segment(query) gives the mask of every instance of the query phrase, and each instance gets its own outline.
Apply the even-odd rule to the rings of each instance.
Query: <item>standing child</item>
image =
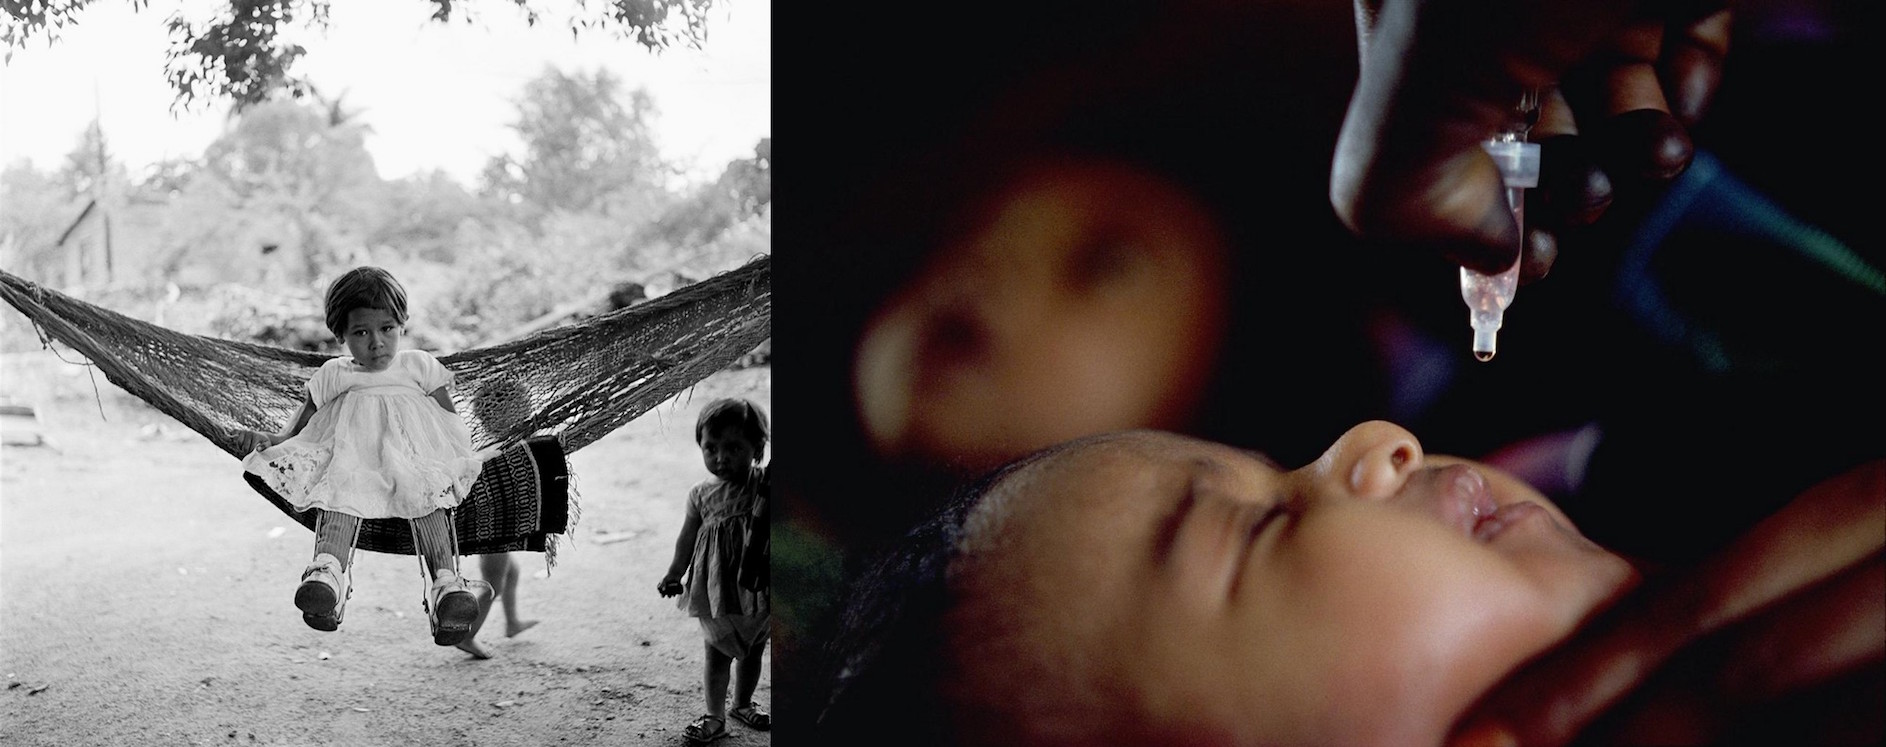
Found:
[[[742,558],[757,518],[766,512],[766,469],[760,465],[770,436],[769,418],[755,403],[742,399],[718,399],[704,407],[694,433],[711,478],[690,489],[685,517],[671,566],[657,588],[663,597],[681,595],[678,606],[700,621],[705,640],[705,680],[706,712],[685,728],[684,737],[697,744],[727,736],[727,714],[758,730],[770,729],[770,715],[753,702],[763,655],[770,633],[770,591],[747,589],[737,582]],[[728,711],[726,701],[730,667],[734,672],[734,707]]]
[[[280,434],[245,431],[251,451],[242,464],[297,509],[317,511],[314,558],[303,574],[294,600],[308,626],[327,632],[338,629],[350,591],[352,557],[363,518],[407,518],[428,584],[424,598],[435,643],[444,647],[462,642],[481,606],[473,585],[458,574],[456,536],[450,513],[472,486],[488,453],[475,450],[447,389],[454,375],[426,351],[399,349],[408,316],[405,290],[391,274],[377,267],[358,267],[332,282],[325,297],[325,323],[352,355],[328,360],[308,381],[301,409]]]
[[[514,637],[537,625],[539,621],[523,619],[518,610],[517,588],[521,574],[518,562],[507,552],[483,554],[479,556],[483,583],[491,587],[493,594],[481,596],[478,612],[467,635],[456,646],[479,659],[492,659],[492,654],[476,641],[494,604],[501,606],[505,622],[505,638]]]

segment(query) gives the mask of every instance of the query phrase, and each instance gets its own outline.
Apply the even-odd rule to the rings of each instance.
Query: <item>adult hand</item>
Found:
[[[1671,181],[1686,168],[1694,152],[1686,129],[1703,116],[1718,86],[1732,18],[1726,0],[1534,0],[1494,4],[1456,0],[1355,0],[1361,72],[1337,144],[1331,179],[1331,203],[1346,225],[1361,236],[1424,245],[1451,262],[1492,274],[1509,268],[1518,253],[1519,231],[1505,202],[1499,172],[1479,144],[1508,126],[1525,91],[1542,91],[1539,119],[1527,138],[1542,145],[1542,181],[1529,193],[1522,283],[1543,277],[1556,257],[1560,230],[1596,221],[1618,193]]]
[[[1572,639],[1496,686],[1458,725],[1452,745],[1564,745],[1604,716],[1606,739],[1626,743],[1718,743],[1749,714],[1789,696],[1858,675],[1878,680],[1886,654],[1886,461],[1870,462],[1817,485],[1694,570],[1668,575],[1638,588]],[[1879,734],[1883,715],[1866,705],[1855,723],[1829,723],[1826,719],[1855,721],[1855,713],[1823,713],[1806,723],[1792,718],[1786,728],[1799,737],[1809,729],[1844,729]]]

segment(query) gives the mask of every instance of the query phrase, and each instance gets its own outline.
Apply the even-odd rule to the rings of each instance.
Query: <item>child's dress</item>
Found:
[[[760,472],[757,468],[744,486],[713,478],[690,489],[688,511],[701,517],[686,585],[677,607],[700,620],[707,642],[729,658],[744,658],[756,643],[766,639],[770,631],[770,594],[765,591],[756,592],[740,587],[737,578],[755,507],[759,498]]]
[[[246,472],[255,474],[298,510],[321,508],[365,518],[420,518],[438,509],[455,507],[474,483],[489,452],[473,450],[468,430],[459,416],[442,408],[429,394],[452,381],[453,374],[426,351],[401,350],[383,372],[364,371],[350,356],[328,360],[306,384],[316,410],[299,434],[271,448],[250,454],[242,461]]]

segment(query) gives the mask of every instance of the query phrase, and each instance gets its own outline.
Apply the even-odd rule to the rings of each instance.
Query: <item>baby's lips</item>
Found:
[[[1548,522],[1556,523],[1542,505],[1529,501],[1522,501],[1502,506],[1496,511],[1482,518],[1475,527],[1474,537],[1482,542],[1491,541],[1507,528],[1538,515]]]
[[[1471,537],[1484,518],[1495,513],[1499,508],[1492,495],[1484,476],[1470,466],[1456,463],[1436,468],[1430,476],[1435,499],[1423,502],[1424,506],[1445,524],[1460,529],[1464,535]]]

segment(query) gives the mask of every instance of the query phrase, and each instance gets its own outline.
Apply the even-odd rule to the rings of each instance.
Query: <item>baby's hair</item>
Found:
[[[996,486],[1017,471],[1065,449],[1069,444],[1060,444],[1024,456],[957,487],[948,498],[886,552],[878,556],[848,590],[849,599],[837,624],[842,629],[828,641],[822,671],[815,676],[825,682],[825,703],[814,727],[820,742],[847,743],[893,730],[908,739],[900,743],[933,747],[956,744],[957,738],[946,712],[948,705],[937,688],[949,663],[943,619],[956,600],[948,589],[948,568],[961,552],[967,519]]]
[[[400,325],[406,323],[408,316],[407,297],[402,285],[387,271],[378,267],[362,266],[350,270],[331,283],[325,296],[325,324],[336,337],[344,336],[344,327],[351,312],[361,309],[376,309],[388,311]]]
[[[721,398],[709,403],[701,411],[695,431],[697,445],[703,441],[708,431],[729,425],[738,426],[745,437],[756,447],[754,457],[756,461],[762,458],[770,438],[770,423],[767,415],[759,406],[749,400],[736,398]]]

